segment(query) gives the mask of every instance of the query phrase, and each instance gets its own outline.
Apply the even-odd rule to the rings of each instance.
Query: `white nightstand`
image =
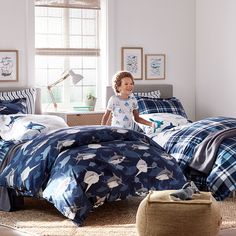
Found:
[[[46,114],[55,115],[61,117],[66,121],[69,126],[94,125],[99,125],[101,124],[101,120],[104,113],[104,111],[54,111],[50,112],[45,112],[42,114]]]

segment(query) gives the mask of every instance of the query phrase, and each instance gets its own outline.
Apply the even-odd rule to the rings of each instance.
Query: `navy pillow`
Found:
[[[14,114],[26,114],[26,98],[18,98],[20,99],[8,100],[0,100],[0,113],[1,115]]]
[[[181,103],[178,99],[174,97],[166,99],[148,98],[141,97],[137,97],[138,104],[140,116],[141,114],[160,113],[170,113],[180,115],[186,118],[187,118],[186,112],[185,111]]]
[[[25,98],[26,100],[26,105],[27,103],[26,109],[26,113],[29,114],[34,114],[35,112],[35,107],[36,91],[37,93],[36,88],[30,88],[26,89],[13,91],[8,91],[0,92],[0,100],[9,100]]]

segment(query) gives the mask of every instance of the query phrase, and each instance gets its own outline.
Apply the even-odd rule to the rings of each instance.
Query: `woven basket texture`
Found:
[[[170,199],[169,194],[175,190],[167,190],[165,191],[151,191],[147,197],[143,199],[138,208],[136,219],[136,224],[139,236],[200,236],[215,236],[219,233],[221,222],[221,215],[219,203],[215,200],[209,192],[202,192],[199,194],[194,194],[192,200],[178,201],[174,201]]]

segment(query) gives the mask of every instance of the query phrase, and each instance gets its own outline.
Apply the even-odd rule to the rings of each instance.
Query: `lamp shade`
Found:
[[[77,74],[72,70],[70,69],[68,72],[68,73],[72,78],[73,85],[76,85],[79,81],[83,79],[83,76],[81,74]]]

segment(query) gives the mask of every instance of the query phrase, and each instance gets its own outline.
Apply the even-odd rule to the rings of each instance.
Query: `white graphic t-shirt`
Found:
[[[132,95],[127,99],[123,99],[118,96],[114,95],[108,100],[107,110],[110,110],[112,113],[112,118],[111,125],[114,126],[125,128],[132,129],[134,121],[133,118],[133,110],[139,109],[138,108],[138,106],[136,98]]]

